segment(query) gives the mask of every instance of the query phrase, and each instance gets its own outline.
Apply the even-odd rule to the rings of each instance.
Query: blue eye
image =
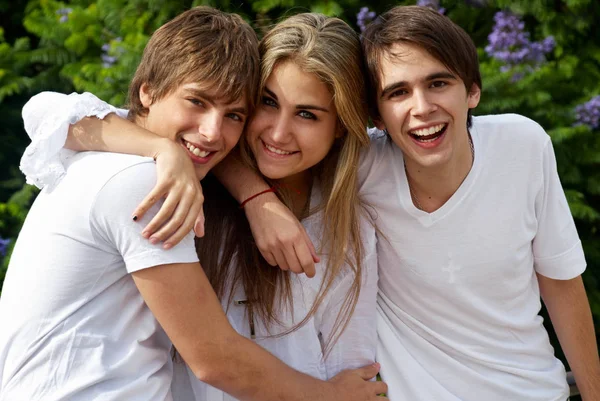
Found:
[[[244,118],[238,114],[234,113],[231,113],[227,115],[227,117],[235,121],[239,122],[243,122],[244,120]]]
[[[298,112],[298,115],[303,118],[306,119],[316,120],[317,119],[316,115],[310,112],[305,110],[302,110]]]
[[[190,103],[195,104],[193,105],[204,107],[204,103],[200,100],[196,98],[188,98],[190,99],[187,99]]]
[[[267,106],[274,107],[276,108],[278,106],[276,101],[270,97],[264,96],[262,98],[262,103]]]

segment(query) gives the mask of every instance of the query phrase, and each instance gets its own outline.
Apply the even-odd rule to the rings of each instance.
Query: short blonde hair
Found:
[[[128,106],[130,119],[145,115],[148,110],[142,105],[139,94],[142,84],[148,85],[153,101],[158,100],[169,94],[182,84],[194,82],[220,93],[227,102],[233,102],[245,95],[249,112],[253,109],[257,95],[259,71],[258,38],[252,28],[238,15],[220,11],[210,7],[200,6],[184,12],[162,26],[154,33],[146,46],[140,63],[130,85]]]

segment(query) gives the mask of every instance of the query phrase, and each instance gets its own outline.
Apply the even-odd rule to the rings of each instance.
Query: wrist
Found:
[[[178,144],[170,139],[162,137],[152,134],[151,136],[149,135],[146,142],[146,146],[142,150],[142,156],[154,158],[155,162],[160,155],[174,151],[180,150]]]
[[[276,186],[272,186],[272,187],[266,189],[258,192],[248,197],[243,201],[241,202],[239,207],[243,209],[247,203],[252,201],[260,196],[264,196],[277,192],[277,190]]]
[[[257,211],[265,208],[268,204],[276,202],[281,202],[275,193],[275,191],[271,191],[271,187],[257,193],[258,194],[251,195],[242,202],[246,202],[243,208],[246,212],[246,214],[253,211]]]

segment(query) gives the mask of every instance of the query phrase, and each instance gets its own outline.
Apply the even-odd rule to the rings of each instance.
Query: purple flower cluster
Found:
[[[115,64],[117,60],[117,56],[111,55],[111,47],[110,43],[106,43],[101,46],[102,52],[101,58],[102,60],[102,64],[104,68],[108,68]],[[118,37],[114,40],[117,43],[122,41],[122,38]],[[119,47],[117,50],[120,54],[125,50]]]
[[[56,11],[56,14],[60,16],[59,21],[61,23],[65,23],[68,19],[69,14],[73,11],[72,8],[61,8]]]
[[[553,37],[549,36],[540,42],[531,42],[529,33],[525,31],[525,24],[519,17],[509,12],[505,12],[499,11],[494,18],[495,24],[493,30],[488,37],[489,43],[485,49],[488,55],[504,63],[503,70],[505,71],[514,66],[521,65],[538,66],[547,60],[545,56],[553,50],[555,46],[555,42]]]
[[[5,256],[9,245],[11,241],[10,239],[4,239],[0,237],[0,257],[1,257]]]
[[[376,15],[377,14],[373,11],[369,11],[369,7],[362,7],[359,11],[356,16],[357,18],[357,23],[362,33],[365,30],[367,25],[375,19]]]
[[[600,128],[600,96],[596,96],[587,102],[576,107],[575,112],[577,123],[578,124],[588,125],[591,129],[596,129]]]
[[[418,6],[430,7],[436,10],[441,14],[444,14],[446,10],[442,7],[440,7],[439,2],[439,0],[418,0],[416,4]]]

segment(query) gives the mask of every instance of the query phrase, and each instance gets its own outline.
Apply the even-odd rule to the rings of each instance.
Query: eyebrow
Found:
[[[200,97],[212,106],[216,107],[217,103],[215,99],[203,91],[199,89],[195,88],[186,88],[185,91],[189,94],[196,97]],[[246,115],[249,113],[246,107],[241,106],[228,110],[228,112],[233,112],[240,113]],[[224,104],[227,105],[229,104]]]
[[[440,72],[436,72],[428,75],[422,81],[430,81],[438,79],[451,79],[455,80],[456,76],[452,73],[445,71]],[[383,89],[380,97],[382,98],[386,96],[388,93],[392,92],[397,89],[403,87],[408,86],[408,81],[398,81],[400,82],[395,82],[388,85]]]
[[[303,104],[299,104],[295,106],[296,109],[315,110],[323,111],[324,112],[329,113],[329,109],[320,106]],[[267,87],[265,85],[264,91],[271,97],[275,100],[279,100],[276,94]]]

